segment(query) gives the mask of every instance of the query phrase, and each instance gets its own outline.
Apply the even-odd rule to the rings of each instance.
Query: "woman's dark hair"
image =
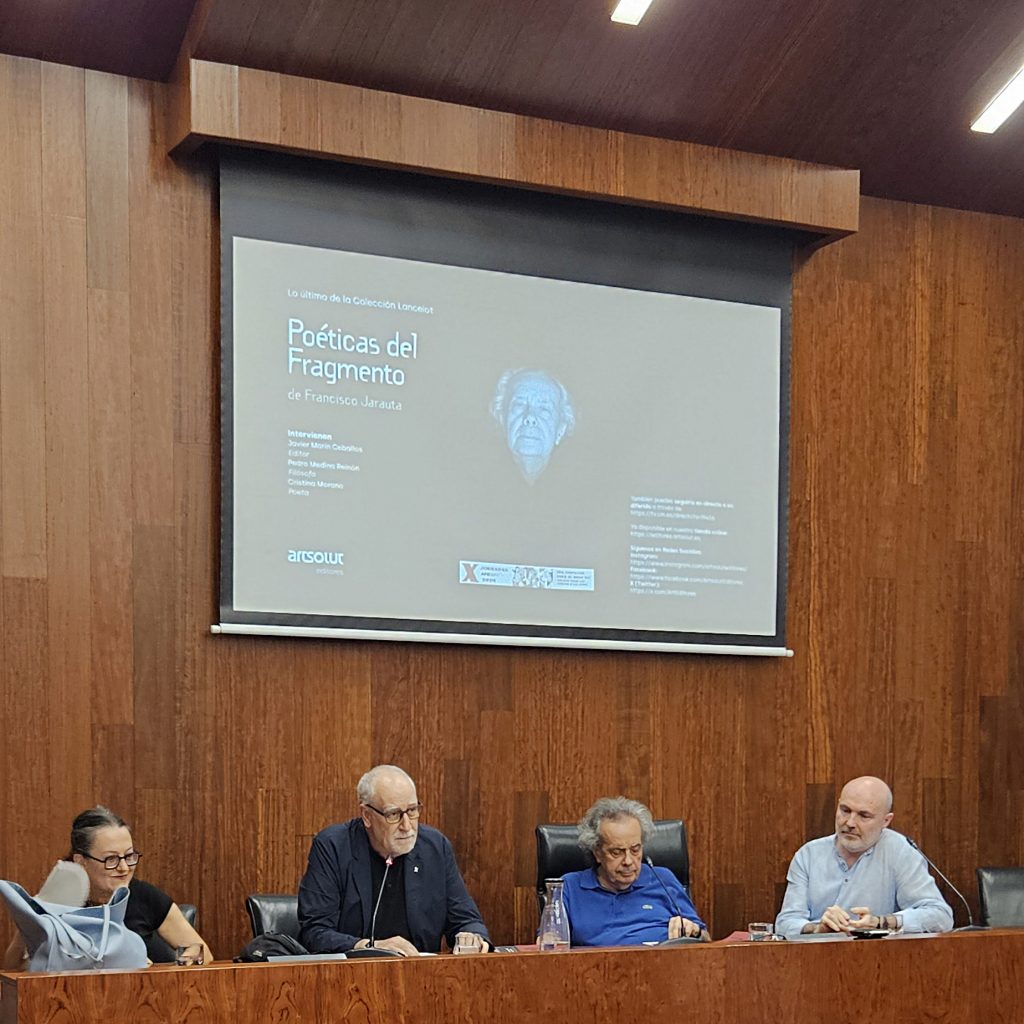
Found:
[[[72,824],[70,842],[70,850],[66,860],[72,860],[74,853],[89,854],[95,832],[106,827],[127,827],[125,821],[109,809],[100,804],[78,814]]]

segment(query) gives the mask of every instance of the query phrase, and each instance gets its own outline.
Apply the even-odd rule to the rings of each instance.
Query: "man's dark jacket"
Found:
[[[315,836],[309,855],[307,870],[299,886],[298,908],[301,943],[312,952],[346,952],[361,939],[369,938],[372,913],[377,894],[372,886],[371,853],[367,832],[360,817],[327,827]],[[458,870],[451,844],[441,832],[420,824],[416,844],[405,857],[404,876],[407,919],[413,945],[421,952],[439,952],[442,934],[451,948],[458,932],[475,932],[489,941],[488,932]]]

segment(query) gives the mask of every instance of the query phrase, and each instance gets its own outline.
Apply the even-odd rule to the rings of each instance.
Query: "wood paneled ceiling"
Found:
[[[0,10],[0,51],[159,80],[168,77],[193,13],[192,52],[196,57],[529,115],[861,169],[865,194],[1024,217],[1024,108],[993,137],[970,133],[968,125],[990,96],[1024,61],[1024,3],[1014,0],[656,0],[640,28],[616,25],[607,20],[611,0],[4,0]]]

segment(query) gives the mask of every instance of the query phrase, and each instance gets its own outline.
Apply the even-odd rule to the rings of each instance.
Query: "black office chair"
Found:
[[[536,827],[537,854],[537,894],[539,909],[543,911],[546,895],[545,880],[561,878],[567,872],[585,869],[593,865],[590,855],[577,844],[577,825],[561,824],[543,824]],[[654,821],[655,834],[644,846],[644,857],[650,857],[655,865],[670,869],[684,887],[689,888],[689,866],[687,836],[684,823],[679,819]]]
[[[265,933],[274,933],[285,934],[298,941],[299,931],[297,895],[289,894],[251,894],[246,899],[245,903],[254,938]]]
[[[982,925],[990,927],[1024,927],[1024,867],[980,867],[976,870]]]

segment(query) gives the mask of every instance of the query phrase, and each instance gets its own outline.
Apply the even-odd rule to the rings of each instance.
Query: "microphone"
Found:
[[[370,934],[367,946],[357,949],[353,948],[345,954],[348,959],[363,959],[393,957],[401,957],[405,955],[396,950],[385,947],[375,947],[375,927],[378,911],[389,870],[394,860],[390,856],[385,861],[386,867],[372,915]]]
[[[962,903],[966,911],[969,924],[964,928],[955,930],[984,930],[984,926],[976,926],[973,921],[973,917],[969,904],[963,895],[949,879],[920,848],[913,838],[908,836],[904,836],[909,845],[914,849],[921,854],[928,864],[956,895]]]
[[[669,902],[671,908],[680,919],[685,919],[676,901],[658,874],[652,861],[649,855],[644,858],[645,862],[652,870],[657,880],[661,886]],[[703,939],[699,931],[697,936],[686,936],[684,928],[684,934],[676,939],[669,939],[659,944],[681,944],[689,942],[701,942]]]
[[[393,863],[393,857],[389,855],[386,859],[385,864],[385,870],[372,915],[370,934],[367,948],[374,948],[375,942],[375,926],[379,908],[389,871]]]

